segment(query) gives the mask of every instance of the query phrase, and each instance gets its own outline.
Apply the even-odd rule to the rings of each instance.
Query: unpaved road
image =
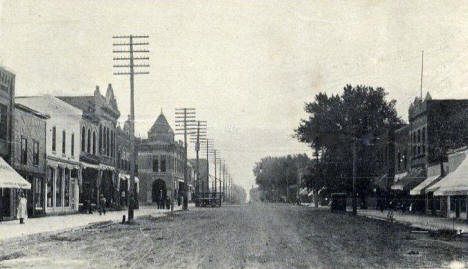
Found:
[[[29,237],[16,240],[3,242],[0,246],[0,268],[214,268],[356,268],[432,268],[447,267],[452,261],[465,262],[467,255],[466,242],[447,242],[411,234],[409,229],[401,225],[391,224],[363,218],[329,213],[328,211],[296,206],[254,204],[256,205],[228,206],[218,208],[194,209],[188,212],[181,212],[164,218],[141,218],[133,225],[109,224],[51,235]]]

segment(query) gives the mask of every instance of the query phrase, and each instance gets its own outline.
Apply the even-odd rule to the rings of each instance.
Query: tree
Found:
[[[383,88],[358,85],[354,87],[346,84],[341,95],[333,95],[329,96],[325,93],[316,94],[315,101],[305,104],[305,110],[309,115],[308,119],[302,120],[295,132],[297,139],[302,142],[307,143],[315,150],[316,158],[320,164],[311,173],[310,180],[317,181],[316,183],[308,183],[318,189],[322,185],[330,191],[345,191],[349,192],[352,188],[352,144],[358,140],[358,174],[357,189],[361,195],[365,195],[370,179],[373,175],[374,169],[372,154],[366,154],[366,147],[373,143],[372,139],[382,134],[385,130],[394,126],[399,126],[402,122],[395,109],[396,100],[386,101],[387,94]]]
[[[265,194],[265,199],[268,201],[277,201],[283,198],[288,202],[296,201],[297,187],[298,189],[297,183],[299,175],[298,170],[303,167],[306,167],[310,161],[306,154],[300,154],[298,155],[290,155],[279,157],[266,157],[260,160],[255,166],[253,170],[256,182],[259,186],[260,191]]]

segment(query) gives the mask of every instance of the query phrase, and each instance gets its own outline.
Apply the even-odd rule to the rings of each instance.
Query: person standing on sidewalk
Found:
[[[19,218],[20,222],[20,224],[25,224],[24,221],[27,217],[27,200],[24,196],[23,192],[20,192],[19,197],[18,205],[17,210],[17,217]]]
[[[102,193],[100,197],[100,202],[99,213],[100,215],[103,214],[105,215],[106,211],[106,199]]]

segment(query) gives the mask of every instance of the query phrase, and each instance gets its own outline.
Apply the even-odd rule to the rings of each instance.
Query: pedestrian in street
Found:
[[[27,217],[27,200],[24,195],[22,191],[21,193],[20,191],[18,204],[17,211],[17,217],[19,218],[20,222],[20,224],[25,224],[24,221]]]
[[[105,215],[106,211],[106,199],[103,194],[101,194],[100,199],[100,206],[99,213],[100,215],[103,214]]]

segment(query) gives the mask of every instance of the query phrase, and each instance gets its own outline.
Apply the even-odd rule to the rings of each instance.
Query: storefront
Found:
[[[49,160],[47,168],[46,198],[46,214],[53,214],[72,213],[78,211],[79,203],[79,190],[80,166],[77,164],[71,164],[61,163]]]
[[[0,220],[5,220],[14,219],[16,215],[16,211],[18,192],[31,189],[31,184],[13,169],[4,159],[0,157]]]
[[[441,206],[442,216],[460,218],[463,213],[467,219],[468,211],[468,167],[468,150],[465,149],[448,155],[449,165],[449,173],[441,180],[429,188],[433,193],[434,197],[439,197]]]

